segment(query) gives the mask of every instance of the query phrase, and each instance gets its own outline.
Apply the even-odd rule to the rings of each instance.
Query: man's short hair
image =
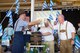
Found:
[[[61,17],[65,19],[63,20],[66,20],[65,16],[63,14],[59,14],[58,17],[61,16],[63,16]]]
[[[26,14],[26,16],[29,16],[29,12],[28,14],[27,11],[20,11],[19,14],[19,16],[23,14]]]
[[[27,14],[26,13],[25,11],[20,11],[19,14],[19,16],[23,14]]]

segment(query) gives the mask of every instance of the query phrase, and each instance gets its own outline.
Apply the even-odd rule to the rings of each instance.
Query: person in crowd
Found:
[[[76,35],[74,40],[75,42],[74,41],[75,46],[74,49],[74,53],[80,53],[80,23],[78,23],[79,29],[78,27],[77,34],[78,35]]]
[[[26,40],[23,35],[26,35],[24,34],[25,29],[29,28],[28,29],[37,24],[39,24],[41,20],[38,19],[38,20],[32,21],[32,22],[27,22],[26,19],[28,16],[26,17],[26,12],[25,11],[19,13],[19,17],[18,20],[15,22],[15,25],[14,25],[14,39],[13,38],[12,53],[24,53],[24,44],[25,44],[25,41]],[[28,38],[29,39],[29,38]],[[25,40],[24,39],[25,39]]]
[[[24,11],[22,12],[20,12],[19,17],[14,26],[14,30],[15,30],[13,42],[12,49],[12,53],[24,53],[24,47],[26,44],[26,42],[27,40],[26,41],[27,35],[23,34],[25,30],[28,26],[29,21],[25,19],[29,18],[28,14],[26,17],[26,12]],[[28,41],[30,39],[28,35]],[[15,50],[15,48],[16,48],[16,49]]]
[[[72,45],[74,44],[75,32],[76,34],[75,28],[72,23],[68,22],[70,21],[65,21],[65,19],[64,15],[60,14],[58,17],[58,22],[60,22],[56,25],[58,25],[58,34],[60,41],[60,53],[72,53]]]
[[[8,24],[8,28],[7,26],[4,30],[4,32],[7,32],[8,37],[11,42],[12,35],[13,37],[14,35],[14,30],[12,25]]]
[[[54,53],[54,40],[53,31],[51,27],[49,25],[49,21],[47,19],[44,24],[45,26],[40,28],[40,30],[39,30],[42,34],[43,36],[42,37],[44,42],[43,43],[43,44],[47,44],[50,50],[50,53]]]
[[[14,30],[12,25],[8,24],[8,26],[4,29],[4,33],[2,37],[2,45],[5,46],[6,46],[6,50],[4,51],[10,50],[11,43],[12,37],[14,34]]]
[[[79,34],[80,32],[79,33],[80,30],[80,23],[78,23],[78,28],[79,26],[78,31]]]

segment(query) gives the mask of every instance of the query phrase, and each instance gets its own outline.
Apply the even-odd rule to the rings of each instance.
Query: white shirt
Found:
[[[72,32],[75,32],[75,27],[73,26],[73,24],[67,21],[64,21],[64,23],[63,24],[61,24],[61,27],[60,24],[58,23],[58,35],[59,35],[59,37],[61,40],[67,40],[67,37],[66,37],[66,32],[60,32],[60,30],[62,30],[63,29],[66,30],[66,23],[67,23],[67,36],[68,36],[68,39],[71,39],[72,38]],[[68,23],[67,22],[68,22]]]
[[[42,36],[43,40],[46,41],[50,41],[54,40],[53,32],[51,28],[49,27],[42,27],[39,31],[42,33],[50,32],[51,34],[47,36],[43,35],[45,36]]]

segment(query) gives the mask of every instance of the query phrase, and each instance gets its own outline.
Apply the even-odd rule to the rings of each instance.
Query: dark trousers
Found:
[[[23,34],[24,42],[24,46],[26,46],[26,43],[29,42],[30,42],[30,35],[29,34],[25,34],[24,36]]]
[[[12,47],[12,53],[24,53],[24,46],[27,44],[25,43],[30,41],[30,35],[25,34],[27,35],[23,35],[23,32],[16,32],[15,31],[14,36]]]

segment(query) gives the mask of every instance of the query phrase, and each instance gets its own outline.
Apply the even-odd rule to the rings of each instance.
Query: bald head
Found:
[[[58,17],[59,24],[60,22],[62,24],[64,21],[64,15],[60,14]]]

